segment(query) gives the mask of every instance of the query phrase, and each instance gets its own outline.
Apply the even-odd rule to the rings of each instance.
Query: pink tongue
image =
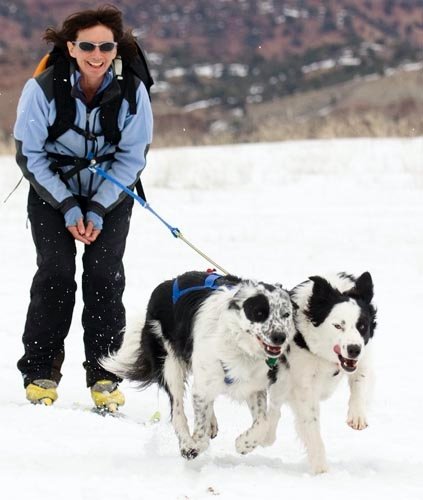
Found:
[[[335,353],[339,355],[341,354],[341,350],[339,345],[335,345],[333,349]]]

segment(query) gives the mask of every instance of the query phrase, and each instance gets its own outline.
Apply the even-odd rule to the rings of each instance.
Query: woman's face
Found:
[[[91,82],[101,82],[105,73],[106,73],[117,53],[116,47],[111,51],[106,52],[102,51],[97,46],[92,52],[85,51],[71,41],[67,43],[69,54],[76,59],[81,75]],[[114,42],[113,32],[107,27],[103,25],[98,25],[85,29],[79,30],[75,41],[80,42],[91,42],[95,43],[110,42]]]

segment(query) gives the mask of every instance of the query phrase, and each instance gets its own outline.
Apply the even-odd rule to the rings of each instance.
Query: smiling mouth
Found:
[[[98,68],[102,67],[104,63],[103,62],[97,63],[92,62],[88,61],[87,60],[87,64],[94,68]]]
[[[258,340],[265,352],[269,357],[278,357],[281,355],[282,351],[282,346],[271,345],[266,343],[261,339],[257,337]]]
[[[342,368],[346,371],[351,373],[352,372],[356,370],[358,362],[359,361],[355,359],[345,358],[342,355],[338,354],[338,358],[340,362]]]

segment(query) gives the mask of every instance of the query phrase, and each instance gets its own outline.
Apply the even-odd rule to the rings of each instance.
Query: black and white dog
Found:
[[[247,401],[253,418],[253,425],[236,439],[236,448],[239,453],[248,453],[264,440],[267,433],[267,389],[277,378],[278,364],[283,363],[285,350],[295,331],[292,305],[288,292],[279,284],[271,285],[254,281],[193,271],[162,283],[153,292],[148,305],[146,319],[140,335],[135,335],[132,340],[125,338],[122,348],[114,355],[102,361],[104,368],[124,378],[138,382],[143,387],[156,383],[167,391],[170,400],[173,426],[177,435],[182,456],[188,459],[194,458],[208,447],[210,439],[217,435],[217,423],[213,407],[214,400],[220,394],[226,394],[237,401]],[[194,429],[191,437],[183,404],[187,375],[192,372],[193,377],[192,392],[194,411]]]
[[[327,463],[324,446],[320,432],[319,413],[319,401],[328,398],[334,391],[345,374],[349,380],[350,394],[347,424],[354,429],[361,430],[367,427],[366,402],[372,378],[370,355],[370,346],[376,325],[376,310],[372,303],[373,295],[373,285],[370,273],[366,272],[357,278],[343,273],[330,277],[315,276],[294,288],[291,292],[291,299],[298,307],[295,314],[296,331],[285,369],[279,372],[278,380],[270,389],[269,414],[269,430],[264,445],[270,445],[275,441],[277,425],[280,417],[280,405],[287,401],[293,409],[298,433],[305,445],[312,471],[317,474],[327,471]]]

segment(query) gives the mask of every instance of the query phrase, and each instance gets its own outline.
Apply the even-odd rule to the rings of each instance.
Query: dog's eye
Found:
[[[269,311],[266,309],[262,309],[258,308],[250,312],[249,317],[250,321],[262,323],[264,323],[267,319],[269,315]]]
[[[332,325],[337,329],[340,330],[342,329],[342,326],[339,324],[336,323]]]
[[[289,317],[290,317],[290,313],[288,312],[287,312],[283,314],[283,318],[285,318],[285,319]]]

